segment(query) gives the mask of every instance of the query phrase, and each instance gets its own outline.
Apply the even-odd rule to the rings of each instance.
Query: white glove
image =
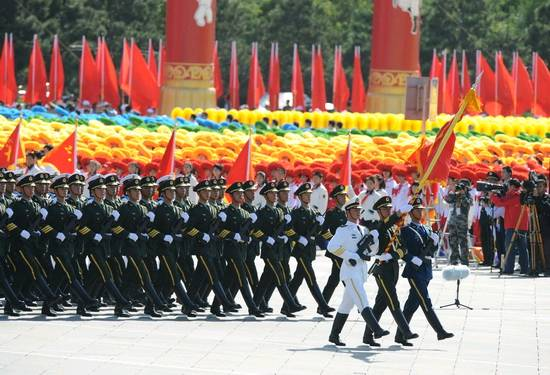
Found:
[[[114,221],[118,221],[118,220],[120,216],[119,212],[116,210],[114,210],[111,214],[111,216],[116,220]]]
[[[405,204],[407,205],[404,205],[402,209],[400,211],[401,213],[406,214],[410,212],[412,210],[413,206],[409,204]]]
[[[374,243],[375,242],[377,242],[379,238],[379,232],[376,230],[372,230],[371,232],[370,230],[370,235],[372,235]]]
[[[173,237],[170,235],[168,234],[164,236],[163,240],[168,243],[171,244],[173,241]]]
[[[43,220],[47,220],[46,219],[48,215],[48,211],[45,208],[41,208],[39,211],[41,215]]]
[[[236,233],[234,236],[234,240],[236,240],[238,242],[243,242],[241,237],[239,233]]]
[[[6,211],[5,211],[9,219],[10,218],[12,217],[14,213],[12,209],[11,208],[7,208]]]
[[[392,258],[391,254],[390,254],[386,252],[381,255],[380,254],[379,260],[382,261],[388,261],[392,259]]]
[[[271,237],[268,237],[266,240],[266,241],[269,245],[273,245],[275,244],[275,240]]]
[[[227,220],[227,216],[225,212],[220,212],[218,215],[222,222],[225,222]]]
[[[411,260],[411,262],[415,265],[419,267],[421,266],[423,262],[422,261],[419,257],[414,256]]]
[[[137,242],[138,238],[139,238],[137,234],[135,233],[129,233],[128,235],[128,239],[130,239],[132,241]]]
[[[289,224],[290,223],[292,219],[290,214],[286,214],[284,217],[286,224]]]
[[[300,239],[299,237],[298,242],[304,246],[307,246],[308,245],[308,241],[304,236],[300,236]]]
[[[438,234],[437,234],[434,232],[430,232],[430,237],[436,245],[439,244],[439,238]]]
[[[151,211],[147,213],[147,217],[149,218],[150,222],[153,222],[155,219],[155,214]]]
[[[20,236],[25,239],[29,239],[30,238],[30,234],[27,230],[23,230],[20,232]]]
[[[254,213],[252,213],[249,215],[252,221],[252,223],[255,223],[257,220],[257,215]]]
[[[147,233],[141,233],[141,236],[145,239],[149,239],[149,237]]]
[[[285,245],[288,241],[289,240],[287,236],[285,235],[279,236],[279,237],[282,241],[283,239],[283,241]]]
[[[202,235],[204,236],[202,237],[203,241],[207,243],[210,242],[210,238],[209,234],[206,233]]]
[[[187,223],[189,219],[189,214],[187,212],[183,212],[181,215],[182,220],[183,218],[184,223]]]
[[[323,216],[319,215],[320,216],[316,216],[316,220],[321,226],[324,222],[325,218]]]
[[[100,242],[102,241],[102,237],[101,234],[95,234],[93,238],[95,241]]]
[[[58,232],[56,236],[56,240],[57,239],[62,242],[66,239],[66,237],[62,232]]]
[[[80,211],[81,210],[75,209],[74,213],[78,221],[79,220],[82,218],[82,212]]]

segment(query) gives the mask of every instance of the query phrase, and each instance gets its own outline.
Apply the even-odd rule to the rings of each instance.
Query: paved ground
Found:
[[[92,319],[82,319],[66,314],[46,321],[33,313],[14,319],[0,318],[0,374],[183,374],[447,374],[522,374],[550,374],[550,278],[497,277],[486,269],[475,270],[461,287],[461,302],[474,307],[473,311],[451,308],[437,311],[446,329],[455,333],[455,338],[439,342],[420,311],[413,320],[412,329],[420,334],[413,348],[402,348],[392,342],[395,325],[388,312],[383,316],[382,326],[392,329],[392,335],[382,339],[382,348],[372,349],[360,343],[364,326],[358,314],[351,315],[341,337],[349,345],[341,350],[327,343],[327,338],[332,322],[315,315],[313,300],[304,284],[299,294],[300,301],[311,307],[297,318],[289,320],[275,313],[264,319],[257,319],[238,314],[219,320],[206,315],[189,320],[175,313],[158,320],[152,320],[143,316],[119,320],[103,312]],[[455,284],[443,281],[440,272],[435,272],[431,293],[436,306],[454,301]],[[319,279],[324,283],[329,273],[329,261],[320,256],[316,262]],[[402,280],[398,285],[402,304],[406,297],[407,283]],[[369,279],[367,290],[372,300],[376,289],[374,281]],[[342,291],[340,287],[331,302],[337,307]],[[277,295],[271,305],[280,307],[281,301]]]

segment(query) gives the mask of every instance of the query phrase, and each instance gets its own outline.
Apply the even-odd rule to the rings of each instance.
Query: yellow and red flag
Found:
[[[20,138],[21,124],[21,118],[17,125],[6,141],[0,153],[0,167],[10,168],[11,167],[15,168],[19,157],[19,155],[24,155],[24,150],[22,146]]]
[[[77,129],[75,128],[71,135],[45,156],[42,162],[51,164],[53,166],[61,173],[66,173],[73,174],[77,169]]]

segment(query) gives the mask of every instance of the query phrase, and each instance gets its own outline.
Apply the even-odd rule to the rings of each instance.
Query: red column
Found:
[[[164,71],[164,81],[161,93],[161,113],[169,113],[175,106],[186,107],[200,107],[204,108],[215,106],[215,92],[213,78],[213,65],[212,56],[215,39],[216,11],[216,0],[166,0],[166,59]]]
[[[369,76],[368,111],[373,112],[403,113],[405,108],[405,97],[406,81],[408,76],[416,76],[420,75],[419,56],[420,31],[419,0],[374,0],[374,6],[370,72]]]

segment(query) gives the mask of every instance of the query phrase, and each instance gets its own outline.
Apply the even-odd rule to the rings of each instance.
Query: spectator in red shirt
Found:
[[[504,222],[505,234],[505,246],[506,252],[503,274],[513,274],[516,254],[519,254],[520,274],[529,274],[529,259],[527,243],[529,212],[527,206],[522,206],[520,202],[520,195],[521,183],[516,179],[513,178],[508,181],[509,189],[504,197],[499,197],[492,194],[491,199],[494,204],[505,208]],[[517,233],[514,235],[517,226]]]

